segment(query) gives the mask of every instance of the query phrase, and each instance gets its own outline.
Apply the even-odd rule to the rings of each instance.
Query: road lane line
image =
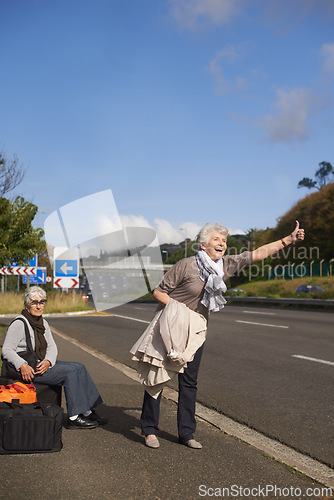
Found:
[[[196,417],[219,429],[226,434],[233,436],[250,445],[276,460],[285,464],[288,466],[329,487],[334,488],[334,473],[333,469],[310,457],[294,450],[286,445],[264,435],[257,431],[235,421],[228,417],[197,402],[196,405]],[[132,368],[107,356],[103,353],[87,345],[52,327],[52,332],[75,345],[105,363],[117,369],[130,378],[140,383],[137,372]],[[164,387],[163,397],[172,401],[177,404],[178,398],[178,392],[168,387]]]
[[[245,310],[241,312],[249,314],[270,315],[275,316],[277,315],[277,313],[271,312],[263,312],[255,311]]]
[[[249,324],[253,325],[257,325],[269,327],[281,328],[288,329],[289,327],[290,326],[279,325],[267,324],[255,322],[246,321],[240,320],[236,320],[236,322],[241,323]]]
[[[126,319],[143,323],[150,324],[151,322],[152,321],[142,320],[137,318],[125,316],[117,314],[115,314],[111,313],[110,315],[112,316],[121,318]]]
[[[293,357],[306,360],[320,363],[324,364],[328,364],[329,365],[334,366],[334,362],[329,361],[316,358],[300,355],[292,355],[292,357]]]

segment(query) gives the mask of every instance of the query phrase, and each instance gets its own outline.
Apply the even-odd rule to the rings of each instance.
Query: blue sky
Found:
[[[199,227],[209,221],[218,222],[234,230],[273,227],[279,217],[309,192],[297,188],[298,181],[305,176],[313,177],[320,161],[333,161],[334,110],[334,2],[329,0],[0,0],[1,103],[0,146],[10,159],[15,153],[27,169],[25,179],[11,195],[20,195],[39,206],[38,223],[56,209],[77,199],[111,188],[119,213],[135,224],[149,224],[157,230],[160,242],[178,242],[186,235],[191,238]]]

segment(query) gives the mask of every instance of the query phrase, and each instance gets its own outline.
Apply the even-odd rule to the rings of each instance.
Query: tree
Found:
[[[316,188],[319,190],[331,181],[331,177],[334,173],[334,169],[330,162],[324,162],[319,163],[320,168],[316,171],[315,176],[315,180],[310,179],[312,178],[304,177],[298,184],[298,188],[305,187],[309,189]]]
[[[2,151],[0,154],[0,196],[3,196],[7,193],[13,190],[19,184],[20,184],[24,177],[25,171],[19,163],[18,159],[15,155],[13,161],[8,161],[4,152]]]
[[[261,243],[264,244],[282,238],[282,236],[290,234],[294,228],[296,219],[300,222],[301,227],[305,229],[305,239],[302,245],[290,246],[280,252],[280,257],[274,261],[281,264],[290,262],[313,261],[311,260],[319,261],[322,259],[329,261],[334,258],[334,240],[332,236],[334,233],[334,183],[329,183],[319,190],[306,196],[306,197],[296,203],[288,212],[278,219],[277,226],[267,230]]]
[[[9,265],[14,262],[20,265],[33,258],[36,253],[45,251],[46,247],[45,241],[42,238],[44,234],[43,230],[39,228],[33,228],[32,223],[38,209],[36,205],[26,201],[21,197],[16,197],[12,202],[5,198],[0,198],[0,266]]]

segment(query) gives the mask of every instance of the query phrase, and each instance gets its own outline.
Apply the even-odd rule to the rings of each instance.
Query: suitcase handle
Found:
[[[37,402],[33,403],[29,403],[27,404],[18,402],[18,400],[12,400],[12,402],[7,402],[6,404],[11,408],[14,410],[17,410],[27,408],[27,406],[32,409],[39,409],[43,410],[42,406]]]

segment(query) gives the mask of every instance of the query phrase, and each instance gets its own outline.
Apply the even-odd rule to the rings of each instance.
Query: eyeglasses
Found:
[[[34,300],[30,302],[31,307],[32,306],[36,306],[38,305],[42,306],[45,306],[46,302],[46,300],[42,300],[38,301],[36,300]]]

